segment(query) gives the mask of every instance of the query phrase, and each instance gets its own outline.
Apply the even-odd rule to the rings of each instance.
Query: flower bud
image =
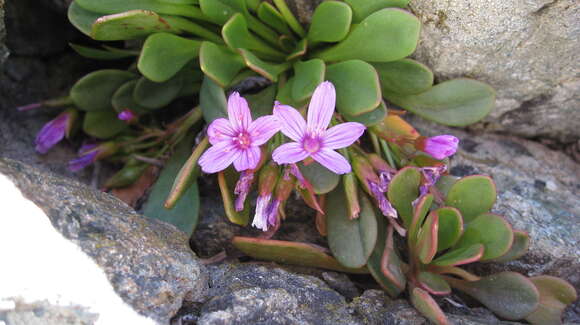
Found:
[[[389,142],[401,145],[407,143],[411,143],[420,136],[419,132],[418,132],[408,123],[404,120],[398,115],[393,115],[389,114],[384,120],[379,123],[369,128],[374,133],[379,137]]]
[[[420,137],[415,140],[415,147],[419,150],[424,152],[439,160],[444,159],[454,154],[457,150],[458,145],[459,141],[456,137],[449,135],[438,135],[440,136],[428,137]]]
[[[35,140],[36,149],[39,153],[43,154],[47,152],[56,144],[62,140],[65,136],[69,137],[74,129],[75,123],[78,117],[78,112],[72,108],[61,113],[54,119],[45,124],[38,134]]]
[[[358,197],[358,193],[356,177],[353,172],[343,175],[343,183],[345,191],[348,209],[349,209],[349,218],[352,220],[358,218],[360,213],[360,207]]]
[[[117,143],[110,141],[98,145],[94,144],[84,144],[79,150],[79,158],[69,161],[68,166],[71,171],[75,172],[80,170],[95,162],[96,160],[105,158],[112,155],[116,153],[119,147]]]
[[[275,190],[274,200],[268,208],[268,223],[271,225],[275,225],[277,222],[277,218],[279,209],[282,205],[289,197],[294,187],[295,181],[290,175],[290,170],[291,169],[287,168],[282,176],[278,180]]]
[[[118,119],[130,124],[136,121],[137,116],[132,110],[128,109],[125,109],[122,111],[117,115]]]

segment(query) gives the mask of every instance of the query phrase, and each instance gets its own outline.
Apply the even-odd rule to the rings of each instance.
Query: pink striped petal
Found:
[[[275,134],[280,130],[280,125],[276,118],[271,115],[267,115],[269,116],[264,116],[257,119],[250,124],[248,131],[251,137],[253,146],[259,146],[265,143]]]
[[[335,89],[332,83],[328,81],[325,81],[318,86],[314,92],[309,105],[307,120],[308,130],[316,133],[320,133],[326,129],[330,122],[335,109],[336,97]]]
[[[222,118],[218,118],[212,122],[209,126],[207,130],[207,134],[209,139],[209,141],[212,145],[216,145],[219,142],[226,140],[235,136],[235,132],[232,128],[231,124],[228,119]]]
[[[206,150],[197,163],[201,166],[203,172],[208,173],[215,173],[221,171],[225,169],[235,160],[239,157],[240,151],[228,141],[220,142]]]
[[[282,133],[291,139],[297,142],[301,140],[304,135],[306,127],[306,123],[303,118],[297,110],[290,106],[286,105],[282,105],[276,101],[274,108],[274,115],[277,119],[280,125]]]
[[[363,134],[366,128],[363,124],[355,122],[348,122],[339,124],[327,130],[325,135],[323,139],[324,147],[332,149],[338,149],[350,146],[353,143]]]
[[[313,159],[330,170],[337,174],[345,174],[351,172],[351,167],[349,163],[342,155],[335,151],[327,148],[323,148],[314,154],[312,154]]]
[[[242,171],[250,169],[254,169],[258,164],[260,160],[261,154],[260,148],[256,146],[257,147],[250,147],[244,150],[240,150],[240,154],[236,160],[234,160],[234,166],[237,171]]]
[[[275,149],[272,155],[272,159],[278,164],[284,164],[295,163],[300,161],[306,158],[309,154],[302,147],[299,143],[294,142],[288,143],[282,145]]]
[[[228,99],[228,118],[235,132],[240,132],[247,129],[252,121],[251,113],[247,101],[237,92],[233,92]]]

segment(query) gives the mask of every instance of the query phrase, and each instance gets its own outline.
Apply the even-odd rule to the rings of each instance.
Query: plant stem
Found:
[[[164,16],[162,17],[171,25],[177,28],[190,33],[209,40],[218,44],[224,44],[222,38],[217,34],[207,29],[206,28],[191,21],[180,17]]]
[[[386,141],[381,139],[380,142],[382,148],[388,162],[391,167],[396,169],[397,167],[393,159],[392,154],[390,150]]]
[[[379,144],[379,140],[377,136],[373,132],[369,132],[369,135],[374,149],[376,154],[377,153],[380,157],[381,153],[381,149]]]
[[[278,41],[278,36],[275,31],[274,31],[257,19],[251,15],[248,15],[244,17],[247,19],[248,27],[262,38],[267,41],[272,45],[276,46],[277,48],[282,49]]]
[[[292,30],[296,33],[301,37],[303,38],[307,35],[306,34],[304,30],[289,8],[284,0],[272,0]]]

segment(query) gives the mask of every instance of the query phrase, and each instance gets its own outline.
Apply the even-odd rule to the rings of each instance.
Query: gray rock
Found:
[[[334,272],[323,272],[322,277],[327,284],[332,288],[348,299],[351,300],[361,294],[356,286],[349,278],[346,274]]]
[[[64,306],[53,305],[45,301],[34,302],[36,303],[15,302],[10,308],[0,307],[0,321],[2,321],[7,325],[90,325],[95,324],[99,315],[91,312],[84,307],[80,306]]]
[[[207,277],[205,269],[199,262],[187,244],[188,237],[171,225],[139,215],[121,201],[107,194],[89,188],[77,182],[40,171],[13,160],[0,158],[0,173],[5,175],[14,182],[24,195],[44,211],[55,228],[65,237],[75,243],[103,269],[114,288],[121,298],[140,313],[166,324],[185,301],[199,302],[205,299],[207,292]]]
[[[359,324],[346,303],[345,298],[330,288],[320,278],[304,275],[294,274],[281,268],[255,264],[223,264],[208,267],[210,274],[210,295],[214,296],[202,308],[198,324],[202,325],[215,324]]]
[[[9,53],[4,43],[5,41],[6,33],[4,21],[4,8],[5,4],[4,0],[0,0],[0,68],[7,57],[8,57]]]
[[[486,126],[489,130],[509,133],[527,137],[549,137],[565,142],[572,142],[580,138],[580,120],[576,118],[580,100],[580,83],[577,54],[580,50],[580,19],[580,3],[574,0],[486,1],[452,0],[448,1],[411,1],[410,8],[423,22],[421,38],[415,57],[432,68],[439,80],[465,76],[487,82],[498,91],[497,107],[487,120]]]

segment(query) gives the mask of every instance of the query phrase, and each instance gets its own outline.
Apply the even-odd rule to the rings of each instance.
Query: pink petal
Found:
[[[312,154],[313,159],[330,170],[337,174],[343,174],[351,172],[351,167],[349,163],[342,155],[335,151],[327,148],[323,148],[314,154]]]
[[[209,126],[207,130],[207,134],[209,139],[209,141],[212,145],[216,145],[219,142],[226,140],[235,136],[235,132],[232,128],[231,124],[228,119],[222,118],[218,118],[212,122]]]
[[[350,146],[353,143],[363,134],[366,128],[363,124],[355,122],[347,122],[335,126],[327,130],[325,135],[323,139],[324,143],[324,147],[332,149],[338,149]]]
[[[257,119],[249,125],[248,132],[251,137],[253,146],[257,146],[261,145],[265,143],[275,134],[280,130],[280,125],[276,118],[276,117],[270,115],[264,116]]]
[[[287,143],[282,145],[275,149],[272,155],[272,159],[278,164],[284,164],[295,163],[304,159],[309,155],[302,147],[299,143],[293,142],[291,143]]]
[[[282,105],[276,102],[274,109],[274,115],[277,119],[280,125],[282,133],[291,139],[297,142],[301,140],[305,132],[306,127],[306,123],[303,118],[297,110],[290,106],[286,105]]]
[[[221,171],[225,169],[235,160],[239,157],[240,151],[228,141],[220,142],[206,150],[197,163],[201,166],[203,172],[208,173],[215,173]]]
[[[237,171],[242,171],[250,169],[254,169],[258,164],[260,159],[261,153],[260,148],[256,146],[257,147],[250,147],[244,150],[240,150],[240,154],[236,160],[234,160],[234,166]]]
[[[248,105],[247,101],[236,92],[233,92],[228,99],[228,118],[233,128],[237,132],[247,129],[252,121],[251,113]]]
[[[329,124],[335,109],[336,97],[335,89],[332,83],[328,81],[325,81],[318,86],[314,92],[308,110],[307,122],[309,130],[313,132],[321,132],[326,129]]]

